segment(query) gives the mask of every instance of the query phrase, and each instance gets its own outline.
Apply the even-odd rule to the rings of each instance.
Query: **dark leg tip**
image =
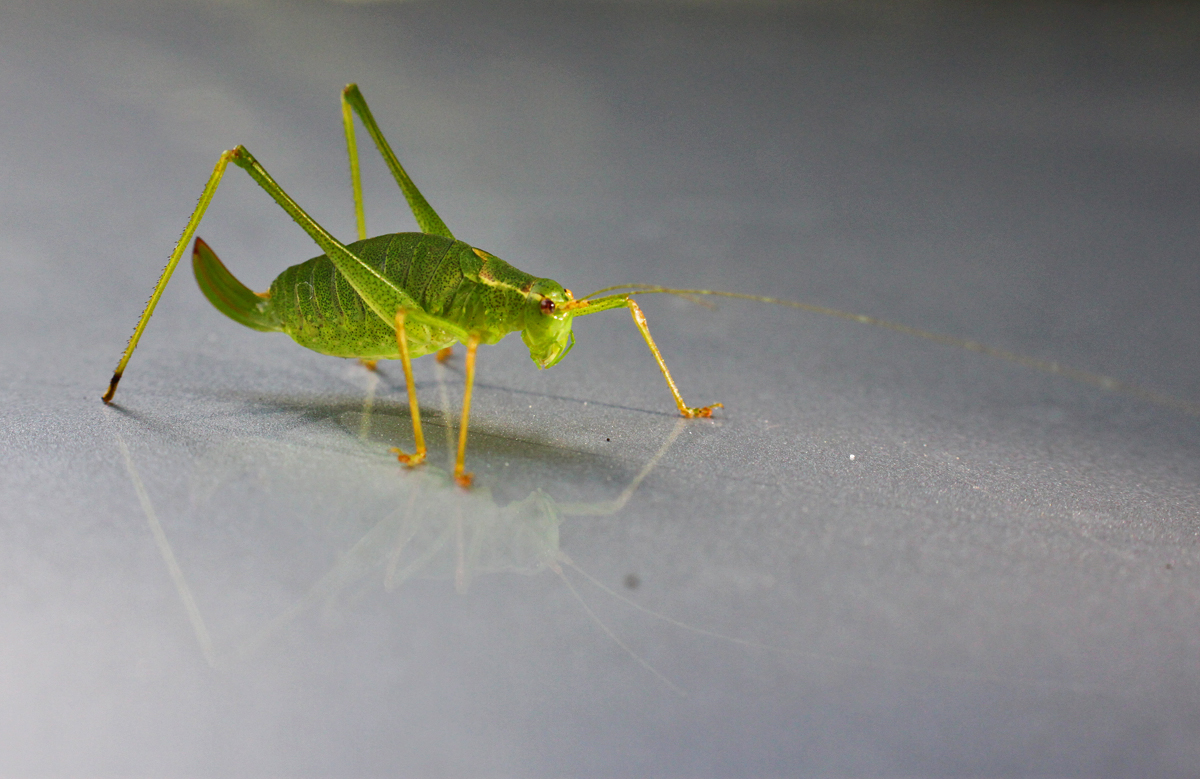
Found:
[[[106,392],[101,398],[104,403],[109,404],[114,396],[117,386],[121,378],[121,373],[114,373]]]

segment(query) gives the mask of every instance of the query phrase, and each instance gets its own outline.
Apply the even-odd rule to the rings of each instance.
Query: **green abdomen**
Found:
[[[392,324],[381,319],[363,300],[324,254],[285,270],[270,286],[269,312],[279,320],[280,328],[303,346],[325,354],[346,357],[394,359],[400,356]],[[470,330],[478,317],[479,301],[495,297],[496,290],[478,279],[482,261],[468,245],[459,241],[423,233],[399,233],[374,237],[346,245],[348,249],[407,293],[424,313],[447,320]],[[410,321],[405,326],[412,358],[452,345],[457,339],[442,329]],[[503,331],[485,341],[496,341],[505,333],[520,327],[519,322],[502,322],[505,313],[490,305],[492,321],[486,329],[493,330],[498,323]],[[501,308],[519,310],[515,303]]]

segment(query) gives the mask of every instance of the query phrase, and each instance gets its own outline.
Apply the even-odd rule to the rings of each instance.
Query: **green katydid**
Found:
[[[286,332],[300,344],[321,353],[365,360],[400,359],[404,369],[414,429],[415,453],[395,451],[401,462],[414,467],[424,461],[426,450],[410,360],[432,352],[442,353],[456,342],[466,345],[465,387],[454,476],[459,485],[470,486],[471,478],[464,465],[477,346],[494,343],[518,330],[539,369],[556,365],[573,347],[572,318],[614,308],[627,307],[663,373],[680,413],[686,417],[708,417],[719,404],[690,408],[684,402],[637,304],[628,293],[578,300],[559,283],[522,272],[489,253],[456,239],[403,169],[375,121],[356,84],[349,84],[342,90],[342,104],[354,195],[359,240],[344,246],[294,202],[242,145],[222,154],[118,364],[103,400],[110,402],[136,344],[230,162],[242,168],[312,237],[325,254],[284,271],[265,293],[254,293],[233,277],[207,245],[197,237],[193,251],[193,265],[200,288],[216,308],[240,323],[257,330]],[[405,196],[422,232],[389,234],[367,239],[352,111],[360,117]]]
[[[243,146],[223,152],[142,314],[102,399],[110,402],[130,358],[174,270],[196,230],[230,161],[243,169],[313,238],[324,254],[283,271],[266,293],[253,293],[234,277],[200,238],[195,239],[192,264],[201,289],[214,306],[239,323],[261,331],[284,331],[300,344],[323,354],[359,358],[371,366],[377,358],[402,360],[414,431],[415,450],[411,455],[393,448],[401,462],[416,467],[427,454],[410,360],[431,352],[444,356],[455,342],[466,345],[465,384],[454,478],[462,486],[470,486],[472,477],[464,465],[477,348],[519,330],[538,368],[555,366],[573,347],[572,318],[615,308],[627,308],[658,364],[682,417],[708,417],[723,404],[687,407],[632,295],[662,293],[690,296],[713,295],[784,305],[870,324],[997,357],[1196,414],[1200,407],[1102,376],[988,347],[973,341],[948,337],[866,316],[764,296],[707,290],[687,290],[637,284],[605,288],[579,299],[559,283],[522,272],[489,253],[457,240],[406,173],[380,130],[356,84],[349,84],[342,90],[342,106],[359,240],[343,245],[294,202]],[[421,232],[388,234],[367,239],[353,114],[357,113],[405,196]]]

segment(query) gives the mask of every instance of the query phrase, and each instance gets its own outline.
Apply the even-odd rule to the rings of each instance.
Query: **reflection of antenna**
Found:
[[[598,616],[564,573],[559,565],[555,564],[551,567],[561,579],[595,624],[616,644],[644,668],[675,692],[682,697],[687,697],[685,692],[638,654],[617,636]],[[578,570],[578,566],[571,562],[563,554],[563,560]]]

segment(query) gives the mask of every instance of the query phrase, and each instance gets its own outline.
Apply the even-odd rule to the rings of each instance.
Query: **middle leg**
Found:
[[[410,456],[398,448],[391,448],[391,452],[397,455],[399,461],[408,466],[413,467],[422,463],[426,455],[426,446],[424,441],[419,409],[405,329],[406,310],[402,309],[395,314],[395,331],[406,382],[414,431],[415,453]]]
[[[465,453],[468,434],[468,426],[475,368],[476,353],[480,340],[480,335],[472,333],[469,337],[466,346],[465,373],[465,386],[460,428],[458,449],[454,473],[455,481],[464,488],[470,487],[474,475],[465,471]]]

